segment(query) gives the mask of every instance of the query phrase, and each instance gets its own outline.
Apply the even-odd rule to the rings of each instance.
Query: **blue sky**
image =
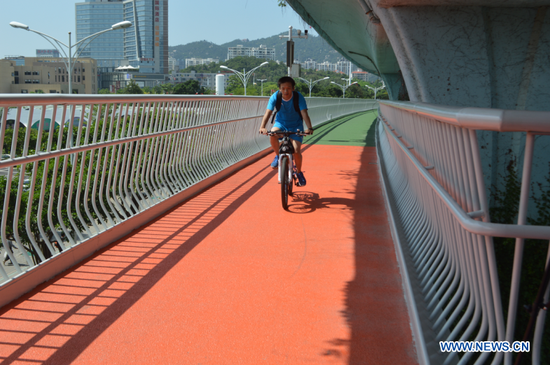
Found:
[[[237,39],[247,38],[252,40],[271,36],[288,30],[289,25],[301,30],[307,27],[312,34],[316,35],[288,5],[284,10],[277,6],[277,0],[169,0],[169,45],[173,46],[201,40],[205,40],[221,44]],[[84,1],[68,0],[0,0],[0,57],[20,55],[34,58],[36,49],[48,49],[52,48],[48,42],[36,34],[9,26],[11,20],[26,24],[32,29],[48,34],[66,43],[68,42],[68,31],[75,33],[75,3]]]

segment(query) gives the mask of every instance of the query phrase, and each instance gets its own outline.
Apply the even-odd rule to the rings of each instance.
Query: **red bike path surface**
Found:
[[[269,167],[273,154],[250,165],[121,240],[114,243],[81,264],[49,281],[0,311],[0,363],[9,364],[418,364],[407,309],[381,188],[375,147],[316,144],[304,145],[304,169],[309,185],[296,188],[288,212],[282,209],[277,173]],[[367,117],[362,115],[347,119],[357,122],[365,127]]]

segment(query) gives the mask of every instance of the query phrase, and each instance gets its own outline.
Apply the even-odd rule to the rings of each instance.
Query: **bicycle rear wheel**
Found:
[[[282,156],[281,159],[280,164],[280,168],[282,173],[281,180],[281,193],[282,205],[283,209],[288,210],[288,202],[289,184],[291,184],[291,182],[289,182],[288,172],[288,168],[289,160],[287,156]]]

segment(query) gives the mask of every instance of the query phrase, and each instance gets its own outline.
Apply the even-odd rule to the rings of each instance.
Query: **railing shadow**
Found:
[[[354,250],[355,274],[353,280],[347,282],[345,289],[345,309],[342,313],[350,329],[350,339],[335,338],[328,342],[326,350],[323,355],[327,357],[340,358],[344,355],[341,350],[343,345],[349,349],[348,365],[381,364],[417,364],[400,275],[388,223],[378,172],[378,162],[375,148],[375,138],[376,122],[373,122],[365,137],[366,146],[361,153],[359,170],[345,173],[357,181],[354,199],[320,198],[315,193],[305,193],[296,197],[297,202],[293,202],[291,208],[303,212],[314,211],[318,209],[338,209],[347,210],[353,213],[353,217],[355,245]],[[303,204],[299,210],[297,204]]]
[[[261,170],[247,174],[248,178],[228,187],[207,190],[201,194],[200,199],[193,199],[170,211],[133,234],[109,246],[68,272],[59,275],[13,303],[3,308],[0,314],[0,363],[10,364],[22,361],[45,364],[71,363],[99,336],[142,297],[213,230],[225,221],[240,206],[272,178],[276,172],[263,166]]]

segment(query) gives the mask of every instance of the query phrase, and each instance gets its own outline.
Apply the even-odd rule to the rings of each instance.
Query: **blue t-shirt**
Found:
[[[288,102],[282,99],[281,108],[276,115],[275,122],[280,124],[286,128],[291,129],[301,128],[303,124],[301,115],[297,113],[294,107],[293,96]],[[277,96],[280,91],[278,91],[270,97],[268,104],[266,108],[272,111],[275,109]],[[308,110],[307,105],[305,99],[301,93],[297,91],[299,99],[299,110]]]

